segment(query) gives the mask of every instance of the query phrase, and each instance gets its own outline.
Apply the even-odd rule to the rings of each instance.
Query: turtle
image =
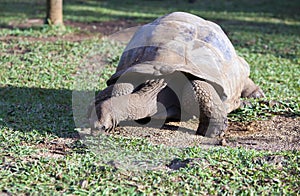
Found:
[[[249,78],[250,72],[250,66],[242,57],[238,56],[232,44],[220,26],[215,23],[192,14],[184,12],[173,12],[158,18],[151,22],[140,27],[134,34],[121,55],[116,71],[107,81],[107,87],[98,93],[88,108],[88,117],[91,128],[95,130],[108,131],[115,128],[120,122],[127,121],[142,122],[146,119],[162,119],[166,122],[187,120],[193,117],[199,118],[199,124],[195,134],[210,137],[217,137],[226,130],[228,126],[227,114],[242,106],[241,98],[260,98],[265,96],[263,90]]]

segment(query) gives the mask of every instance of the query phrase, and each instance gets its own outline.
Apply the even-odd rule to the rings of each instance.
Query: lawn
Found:
[[[194,3],[190,3],[186,0],[166,0],[162,1],[136,0],[117,1],[75,0],[64,1],[64,11],[65,29],[43,26],[42,21],[45,14],[45,3],[37,0],[1,0],[0,5],[0,195],[28,195],[59,195],[63,194],[100,195],[109,194],[124,195],[146,195],[150,194],[169,195],[300,195],[300,131],[299,127],[300,115],[300,3],[296,0],[284,1],[276,0],[254,1],[238,0],[223,1],[219,0],[205,1],[198,0]],[[288,148],[259,150],[244,146],[238,147],[214,145],[208,148],[200,144],[182,148],[176,147],[167,147],[161,144],[154,144],[144,138],[135,138],[112,134],[96,136],[84,135],[79,127],[85,125],[84,115],[86,106],[95,92],[104,88],[106,80],[112,75],[125,45],[103,37],[124,28],[147,23],[160,16],[173,11],[186,11],[218,23],[224,30],[232,42],[240,56],[244,57],[251,66],[251,78],[266,92],[266,98],[262,100],[251,100],[252,106],[237,110],[229,115],[230,123],[235,126],[244,126],[258,123],[262,131],[277,122],[271,119],[284,119],[276,124],[274,136],[280,147],[279,135],[286,142],[281,132],[294,134],[288,140],[292,145]],[[228,135],[227,143],[234,142],[234,138]],[[276,100],[279,104],[264,104]],[[272,136],[266,142],[272,142]]]

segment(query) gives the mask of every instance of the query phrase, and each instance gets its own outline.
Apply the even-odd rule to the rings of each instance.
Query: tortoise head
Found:
[[[114,114],[114,110],[110,101],[110,99],[109,99],[107,100],[106,100],[97,104],[89,119],[90,125],[92,129],[102,131],[108,131],[114,129],[118,123],[118,122]]]

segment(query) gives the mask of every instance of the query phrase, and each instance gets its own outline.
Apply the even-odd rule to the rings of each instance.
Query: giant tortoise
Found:
[[[218,135],[227,129],[227,114],[241,106],[240,98],[259,98],[264,96],[263,91],[249,78],[250,70],[249,66],[245,60],[237,55],[233,46],[227,36],[217,24],[188,13],[180,12],[174,12],[161,17],[148,24],[140,27],[135,33],[122,54],[116,71],[107,82],[107,87],[99,93],[89,107],[88,113],[90,124],[93,129],[106,131],[114,128],[122,121],[135,121],[149,118],[156,119],[163,119],[167,121],[175,121],[186,120],[194,116],[199,117],[199,124],[196,134],[213,137]]]

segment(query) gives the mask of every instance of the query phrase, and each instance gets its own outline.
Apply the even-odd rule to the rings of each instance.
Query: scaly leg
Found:
[[[260,98],[265,97],[264,93],[261,88],[254,83],[250,78],[247,78],[241,95],[242,98]]]
[[[243,98],[261,98],[265,97],[264,93],[261,88],[254,83],[250,78],[247,78],[241,96]],[[246,100],[242,100],[244,101],[241,101],[240,106],[242,108],[246,106],[250,106],[252,105],[250,101]]]
[[[204,136],[213,137],[221,134],[227,127],[227,114],[224,105],[219,96],[213,87],[208,83],[204,81],[198,80],[192,80],[190,85],[189,83],[184,87],[182,101],[183,105],[183,109],[188,113],[194,110],[191,115],[197,115],[199,118],[199,125],[196,134]],[[195,110],[192,108],[199,108],[199,114],[195,114]]]

